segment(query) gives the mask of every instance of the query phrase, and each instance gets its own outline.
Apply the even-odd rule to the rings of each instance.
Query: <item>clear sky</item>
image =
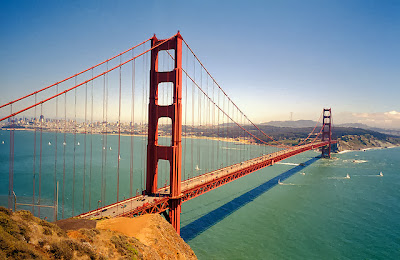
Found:
[[[383,127],[400,127],[400,1],[337,0],[329,1],[311,0],[241,1],[174,1],[90,0],[80,1],[40,0],[34,1],[0,0],[0,93],[1,104],[60,80],[106,59],[156,34],[160,38],[166,38],[180,30],[182,35],[212,74],[229,95],[248,116],[256,122],[275,120],[289,120],[291,111],[294,119],[317,119],[323,107],[332,107],[336,123],[360,122]]]

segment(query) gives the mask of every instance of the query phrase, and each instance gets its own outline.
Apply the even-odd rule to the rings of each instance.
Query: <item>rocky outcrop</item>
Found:
[[[361,150],[369,148],[385,148],[394,146],[399,144],[397,142],[393,142],[393,140],[380,140],[377,138],[373,136],[369,135],[347,135],[340,137],[338,140],[338,147],[339,151],[348,150]]]
[[[14,213],[0,206],[0,259],[197,259],[193,251],[177,234],[169,223],[159,215],[148,215],[134,219],[115,219],[103,220],[98,222],[75,219],[63,220],[53,224],[35,217],[28,211],[19,211]]]

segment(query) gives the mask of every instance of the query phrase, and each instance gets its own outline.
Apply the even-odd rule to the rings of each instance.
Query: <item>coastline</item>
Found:
[[[185,139],[204,139],[218,141],[222,141],[226,142],[242,144],[259,145],[258,143],[252,142],[247,140],[231,138],[214,137],[198,136],[190,135],[184,136],[183,134],[182,138]],[[128,136],[126,137],[132,136],[147,137],[147,134],[134,134],[120,133],[122,134],[114,133],[109,133],[93,132],[95,133],[86,132],[86,134],[98,135],[121,136]],[[34,133],[35,129],[31,128],[16,128],[11,130],[20,131],[30,131]],[[43,129],[42,128],[42,132],[51,133],[55,133],[57,132],[53,130]],[[10,128],[0,128],[0,131],[9,131],[12,129]],[[66,133],[69,134],[74,134],[73,132],[69,132],[59,131],[57,133],[62,134]],[[171,136],[161,135],[157,136],[160,138],[171,138]],[[75,132],[78,134],[85,134],[85,132]],[[40,131],[40,129],[36,129],[38,131]]]
[[[388,149],[400,147],[400,145],[392,145],[394,146],[382,147],[370,147],[362,149],[354,150],[347,150],[349,149],[339,151],[339,152],[336,153],[338,154],[342,154],[352,152],[358,152],[363,151],[363,152],[371,150],[375,150]]]

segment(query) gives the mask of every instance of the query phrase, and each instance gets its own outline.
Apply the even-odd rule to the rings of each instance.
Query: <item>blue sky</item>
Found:
[[[103,1],[40,1],[0,0],[0,87],[2,92],[0,104],[44,87],[104,60],[155,34],[160,38],[168,37],[180,30],[183,36],[219,83],[244,112],[256,122],[275,120],[288,120],[292,111],[294,119],[317,119],[323,107],[332,107],[336,122],[359,122],[387,127],[400,127],[400,1],[337,0],[333,1],[292,1],[288,0],[276,1]]]

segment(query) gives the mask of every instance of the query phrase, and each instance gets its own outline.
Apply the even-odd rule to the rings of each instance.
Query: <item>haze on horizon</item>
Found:
[[[0,32],[4,40],[0,42],[0,86],[2,93],[0,100],[2,104],[65,78],[102,61],[156,34],[160,38],[169,37],[179,31],[229,96],[253,122],[281,121],[290,120],[293,111],[293,120],[305,119],[317,120],[323,107],[332,107],[334,123],[360,123],[383,128],[400,128],[400,15],[400,1],[369,1],[357,0],[321,1],[313,0],[297,1],[293,0],[275,1],[203,1],[199,2],[177,1],[168,2],[154,1],[139,2],[123,0],[117,1],[51,1],[1,0]]]

